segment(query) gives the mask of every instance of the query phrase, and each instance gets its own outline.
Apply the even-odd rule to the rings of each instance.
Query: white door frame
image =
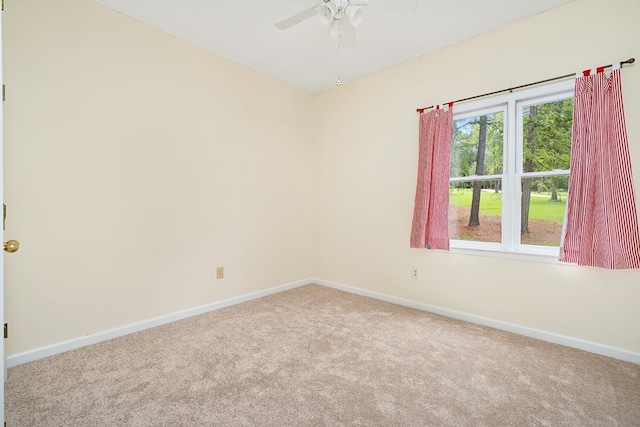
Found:
[[[6,364],[4,344],[3,336],[0,340],[0,370],[3,374],[3,379],[0,383],[0,423],[4,424],[4,382],[6,379]],[[4,113],[3,108],[3,100],[0,98],[0,204],[4,200],[3,191],[3,136],[4,126],[3,117]],[[5,252],[0,250],[3,254],[0,257],[0,319],[4,325],[4,265],[3,261]],[[3,12],[0,10],[0,82],[4,83],[3,76],[3,64],[2,60],[3,56],[2,43],[2,18]],[[1,226],[0,229],[0,243],[4,242],[4,234]]]

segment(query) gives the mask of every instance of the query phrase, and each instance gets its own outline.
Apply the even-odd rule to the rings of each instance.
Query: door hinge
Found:
[[[4,338],[7,339],[8,337],[8,325],[6,322],[4,325]]]
[[[4,0],[2,0],[1,3],[1,10],[4,11]]]
[[[6,90],[5,91],[5,86],[3,83],[2,88],[2,101],[5,101],[5,96]]]

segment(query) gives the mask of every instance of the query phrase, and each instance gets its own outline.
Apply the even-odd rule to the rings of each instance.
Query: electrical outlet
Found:
[[[419,271],[418,267],[414,267],[416,266],[412,267],[411,268],[411,276],[413,279],[417,279],[419,275]]]
[[[216,270],[216,277],[217,279],[221,279],[224,278],[224,267],[217,267]]]

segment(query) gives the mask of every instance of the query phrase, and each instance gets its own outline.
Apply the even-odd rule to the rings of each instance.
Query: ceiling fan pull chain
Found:
[[[342,32],[340,27],[341,23],[342,22],[338,21],[338,35],[337,39],[338,47],[337,52],[338,50],[338,63],[339,67],[338,72],[338,76],[336,82],[336,86],[338,87],[342,85],[341,77],[340,76],[342,73]]]

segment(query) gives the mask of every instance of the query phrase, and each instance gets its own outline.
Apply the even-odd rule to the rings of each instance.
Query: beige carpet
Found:
[[[6,387],[6,417],[8,426],[504,426],[640,426],[640,366],[434,315],[314,285],[310,285],[9,369]]]

